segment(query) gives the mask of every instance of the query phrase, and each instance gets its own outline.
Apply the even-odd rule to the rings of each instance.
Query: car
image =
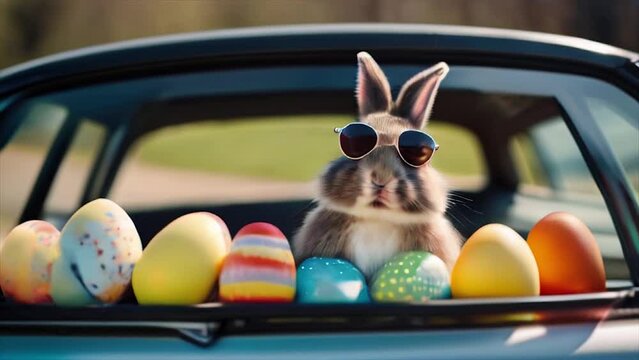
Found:
[[[110,198],[120,204],[132,218],[144,244],[173,219],[192,212],[209,211],[223,218],[232,233],[251,221],[274,223],[290,240],[313,205],[315,180],[329,160],[340,155],[334,130],[356,118],[355,86],[356,54],[365,50],[375,57],[389,77],[394,94],[406,79],[440,60],[449,64],[450,72],[441,85],[427,131],[442,145],[432,161],[452,185],[447,214],[465,238],[486,223],[504,223],[526,237],[532,226],[550,211],[568,211],[583,220],[595,234],[607,273],[607,292],[531,297],[436,300],[422,304],[222,304],[214,302],[193,306],[139,306],[131,292],[117,305],[68,307],[0,302],[0,358],[46,357],[199,358],[427,358],[431,359],[558,358],[581,356],[589,358],[637,358],[639,351],[639,54],[583,39],[510,30],[424,25],[365,24],[353,25],[291,26],[217,31],[138,40],[71,51],[0,70],[0,181],[2,238],[14,224],[42,218],[61,228],[76,208],[96,198]]]

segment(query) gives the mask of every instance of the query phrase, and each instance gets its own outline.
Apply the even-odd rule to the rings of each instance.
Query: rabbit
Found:
[[[292,242],[295,258],[298,263],[309,257],[338,257],[351,261],[368,279],[385,263],[397,253],[418,250],[429,251],[442,259],[450,271],[459,254],[462,241],[461,236],[445,215],[448,192],[444,178],[429,164],[416,168],[404,163],[393,146],[378,146],[369,154],[358,160],[342,157],[330,163],[320,176],[317,206],[308,213]],[[359,121],[369,124],[391,143],[396,140],[401,132],[410,129],[421,130],[427,122],[439,84],[448,72],[448,64],[441,62],[414,76],[403,85],[396,101],[392,101],[390,86],[386,77],[379,66],[367,52],[360,52],[358,56],[358,70],[356,95],[359,111]]]

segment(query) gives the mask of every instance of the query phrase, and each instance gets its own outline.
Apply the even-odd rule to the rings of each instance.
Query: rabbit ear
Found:
[[[362,118],[372,113],[379,112],[387,112],[391,109],[392,101],[389,83],[386,77],[379,66],[369,54],[365,52],[361,52],[357,54],[358,60],[358,70],[357,89],[356,93],[360,116]]]
[[[408,120],[417,129],[421,129],[425,124],[430,114],[439,85],[448,72],[449,69],[446,63],[441,62],[428,69],[419,73],[406,82],[401,89],[397,100],[395,114]]]

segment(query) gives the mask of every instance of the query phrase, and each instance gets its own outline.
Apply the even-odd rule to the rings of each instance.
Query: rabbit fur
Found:
[[[386,262],[397,253],[416,250],[429,251],[442,259],[450,271],[459,253],[462,240],[460,235],[445,216],[448,192],[445,180],[430,164],[415,168],[403,163],[394,146],[379,146],[359,161],[342,157],[331,162],[320,176],[317,207],[308,213],[301,228],[294,237],[293,248],[297,262],[312,256],[343,258],[352,262],[369,278]],[[358,54],[358,71],[356,95],[359,111],[359,120],[373,126],[386,143],[394,143],[403,131],[410,129],[422,129],[427,123],[439,85],[448,72],[448,66],[441,62],[414,76],[403,85],[395,102],[392,100],[389,82],[381,69],[369,54],[362,52]]]

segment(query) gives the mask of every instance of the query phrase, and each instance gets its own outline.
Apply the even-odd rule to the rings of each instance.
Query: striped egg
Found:
[[[289,244],[283,233],[276,227],[267,223],[252,223],[242,228],[236,235],[231,245],[231,249],[225,260],[221,271],[219,292],[220,300],[224,302],[290,302],[294,300],[296,285],[296,268]]]

